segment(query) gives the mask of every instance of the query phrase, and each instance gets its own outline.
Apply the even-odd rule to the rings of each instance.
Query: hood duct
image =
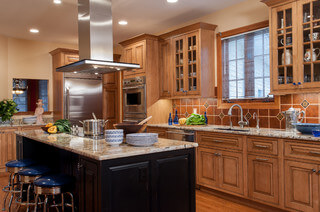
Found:
[[[92,73],[98,73],[100,74],[113,72],[140,68],[140,64],[122,63],[113,62],[113,40],[112,21],[111,0],[78,0],[78,25],[79,47],[79,53],[80,61],[57,68],[56,71],[63,72]]]

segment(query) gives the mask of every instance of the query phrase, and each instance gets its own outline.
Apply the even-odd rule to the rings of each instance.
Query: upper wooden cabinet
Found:
[[[184,97],[214,97],[215,95],[214,49],[214,31],[217,26],[214,25],[202,23],[198,23],[158,36],[165,40],[160,45],[160,57],[159,61],[160,65],[160,96],[164,98],[169,97],[175,98]]]
[[[119,43],[123,46],[123,55],[121,59],[122,62],[131,63],[135,63],[140,65],[140,69],[135,69],[128,71],[123,72],[124,78],[130,78],[135,76],[147,74],[145,73],[149,71],[151,72],[150,68],[156,68],[156,72],[158,68],[158,63],[153,59],[158,56],[158,38],[159,37],[147,34],[143,34],[138,36],[137,36],[127,40]]]
[[[270,6],[270,44],[272,57],[271,58],[271,73],[272,79],[271,88],[271,93],[276,94],[298,93],[309,92],[320,92],[320,5],[320,0],[281,0],[264,0],[263,2]]]

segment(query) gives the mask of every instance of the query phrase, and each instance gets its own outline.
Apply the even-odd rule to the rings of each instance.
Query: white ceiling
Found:
[[[63,0],[61,5],[52,4],[53,0],[0,0],[0,34],[12,37],[35,40],[64,43],[68,43],[77,44],[77,0]],[[244,0],[179,0],[178,3],[170,4],[165,0],[112,0],[114,42],[116,43],[142,33],[149,33],[153,34],[161,32],[169,28],[214,12],[221,9],[240,2]],[[35,35],[28,32],[31,27],[38,28],[41,32]],[[124,19],[128,21],[128,26],[121,26],[117,24],[120,19]]]

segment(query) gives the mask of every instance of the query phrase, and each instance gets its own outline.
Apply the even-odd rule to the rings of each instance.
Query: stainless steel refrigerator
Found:
[[[102,119],[102,81],[101,76],[97,75],[87,74],[76,74],[64,73],[64,118],[69,119],[72,125],[77,125],[81,126],[81,123],[78,122],[87,119],[92,119],[93,111],[98,119]]]

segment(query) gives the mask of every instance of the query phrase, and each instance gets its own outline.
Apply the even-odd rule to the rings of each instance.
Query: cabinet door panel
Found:
[[[170,45],[169,41],[165,41],[160,43],[159,65],[160,85],[160,97],[170,97],[171,95],[171,85],[172,83],[171,78],[172,80],[171,71],[170,73],[171,66],[170,61],[171,63],[170,56],[171,58],[170,49]]]
[[[142,163],[137,163],[120,166],[110,167],[110,180],[109,182],[111,186],[110,190],[111,192],[109,198],[110,207],[110,211],[125,212],[129,211],[134,212],[150,212],[150,199],[151,195],[150,191],[149,174],[150,173],[149,162],[140,162]]]
[[[14,132],[18,130],[17,128],[13,128],[9,129],[5,129],[1,131],[0,132],[0,172],[5,172],[5,163],[11,160],[15,160],[16,158],[16,136]]]
[[[278,178],[279,180],[278,169],[278,159],[258,156],[252,155],[248,155],[248,175],[249,197],[251,198],[272,203],[278,204],[279,200],[279,185]]]
[[[186,59],[185,53],[186,55],[186,49],[185,51],[186,46],[185,41],[186,43],[185,36],[180,36],[173,39],[173,47],[172,52],[174,59],[174,66],[173,64],[174,70],[174,75],[173,73],[174,79],[173,84],[174,90],[173,92],[175,96],[184,96],[186,95],[185,82],[185,77],[186,79],[185,72]]]
[[[221,188],[228,191],[240,194],[243,194],[243,166],[242,153],[231,152],[223,151],[218,151],[220,163],[219,170],[219,177],[220,181],[219,183]]]
[[[134,50],[132,46],[130,47],[128,47],[124,49],[124,54],[123,61],[121,62],[129,63],[133,63],[134,59]],[[135,74],[131,71],[125,71],[123,72],[126,77],[126,75],[130,75]]]
[[[307,163],[291,161],[285,161],[285,206],[294,209],[304,211],[319,211],[319,199],[318,191],[319,193],[319,188],[318,175],[312,170],[316,171],[318,167],[316,164]]]
[[[219,163],[218,165],[217,151],[212,149],[204,148],[199,147],[197,151],[197,174],[198,184],[210,187],[210,188],[214,188],[218,186],[218,174],[219,168],[218,170]]]
[[[165,159],[161,159],[156,161],[156,165],[157,187],[157,206],[158,212],[192,212],[192,193],[193,187],[191,187],[193,184],[190,177],[192,175],[189,164],[191,162],[188,155],[183,155]]]

